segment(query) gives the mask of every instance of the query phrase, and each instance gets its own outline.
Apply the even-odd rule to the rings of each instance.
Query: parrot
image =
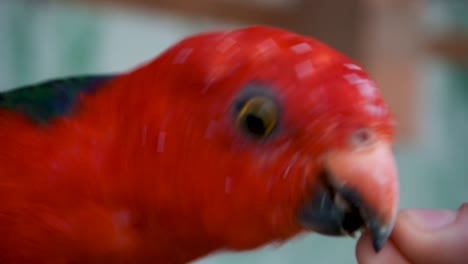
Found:
[[[375,251],[379,252],[388,240],[395,222],[399,200],[399,180],[393,147],[395,140],[395,119],[378,86],[363,67],[344,54],[317,39],[282,28],[260,24],[234,28],[202,31],[182,38],[151,59],[123,72],[58,77],[0,92],[0,263],[157,263],[176,264],[189,263],[218,252],[241,252],[274,243],[283,244],[303,234],[313,233],[339,237],[353,236],[359,232],[370,232]]]

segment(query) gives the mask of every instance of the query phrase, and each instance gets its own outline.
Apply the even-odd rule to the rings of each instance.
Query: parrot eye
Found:
[[[360,146],[364,146],[370,143],[374,140],[374,134],[372,130],[367,128],[362,128],[355,131],[354,132],[351,136],[351,144],[358,147]]]
[[[273,130],[276,126],[278,117],[278,109],[274,101],[267,97],[261,96],[257,96],[248,100],[241,108],[238,114],[237,119],[237,125],[242,129],[252,136],[259,138],[263,138],[269,136]]]

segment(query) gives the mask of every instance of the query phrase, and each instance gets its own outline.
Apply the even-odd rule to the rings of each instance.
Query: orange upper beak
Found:
[[[351,234],[355,231],[364,227],[368,228],[371,234],[375,250],[379,251],[388,239],[393,228],[398,208],[399,196],[398,174],[390,143],[383,141],[378,141],[370,145],[359,149],[329,152],[324,161],[324,170],[321,176],[322,184],[313,191],[313,196],[305,205],[299,216],[300,221],[305,227],[326,235],[340,235]]]

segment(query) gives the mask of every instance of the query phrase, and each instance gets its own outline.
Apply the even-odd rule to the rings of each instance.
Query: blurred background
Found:
[[[401,207],[457,208],[462,202],[468,201],[468,0],[229,0],[61,0],[0,0],[0,91],[54,77],[82,74],[124,71],[150,59],[175,42],[190,34],[206,30],[237,27],[253,24],[267,24],[282,27],[318,38],[346,54],[365,66],[379,85],[398,121],[398,140],[395,150],[401,175]],[[295,239],[279,248],[268,246],[260,250],[244,253],[221,253],[199,261],[198,264],[259,263],[356,263],[354,255],[355,240],[331,238],[315,235],[308,235]]]

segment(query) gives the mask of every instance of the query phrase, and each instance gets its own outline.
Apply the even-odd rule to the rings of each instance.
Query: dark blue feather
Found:
[[[4,108],[21,112],[33,120],[40,123],[44,123],[48,122],[55,117],[69,114],[77,105],[80,94],[85,93],[89,94],[93,93],[100,87],[116,75],[95,75],[89,76],[74,77],[52,80],[37,84],[25,86],[0,93],[0,108]]]

